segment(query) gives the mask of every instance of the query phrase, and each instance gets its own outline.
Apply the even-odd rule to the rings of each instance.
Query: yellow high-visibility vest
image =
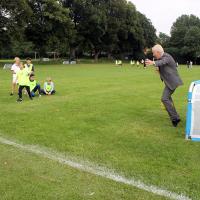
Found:
[[[26,64],[24,66],[28,71],[29,73],[32,72],[33,68],[33,64],[28,64],[30,65]]]
[[[29,86],[30,83],[29,78],[29,73],[26,68],[22,68],[24,69],[18,71],[17,74],[17,78],[19,85],[24,86]]]
[[[31,91],[35,88],[37,84],[36,80],[32,81],[31,80],[29,84],[30,86],[30,91]]]
[[[47,84],[45,89],[46,89],[47,92],[50,92],[52,88],[52,85]]]

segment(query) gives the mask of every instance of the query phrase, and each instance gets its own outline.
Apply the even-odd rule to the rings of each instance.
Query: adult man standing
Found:
[[[147,58],[146,63],[148,65],[154,65],[159,72],[161,80],[164,82],[165,86],[162,97],[161,101],[162,101],[169,115],[171,120],[174,127],[177,127],[178,123],[181,121],[179,116],[176,110],[171,96],[175,91],[178,86],[183,85],[183,83],[179,75],[176,67],[176,63],[172,56],[167,53],[164,52],[164,50],[161,45],[155,45],[152,49],[153,55],[155,59],[155,61],[149,60]]]
[[[13,64],[11,68],[12,74],[12,79],[11,94],[10,93],[11,97],[14,93],[16,89],[17,81],[17,74],[16,76],[17,73],[20,69],[20,58],[19,57],[15,57],[14,60],[15,63]]]

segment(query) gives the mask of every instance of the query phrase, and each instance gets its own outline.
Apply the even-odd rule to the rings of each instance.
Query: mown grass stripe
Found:
[[[128,185],[130,185],[145,191],[171,199],[176,200],[191,200],[190,198],[182,194],[178,194],[152,185],[148,185],[140,181],[133,178],[129,179],[118,174],[112,170],[102,167],[97,166],[89,162],[81,161],[77,162],[73,160],[77,160],[76,159],[68,158],[62,154],[60,153],[54,152],[48,149],[39,147],[39,146],[30,145],[26,145],[15,142],[2,137],[0,137],[0,143],[2,144],[9,145],[27,152],[33,153],[60,163],[71,167],[88,173],[106,178],[116,182],[122,183]]]

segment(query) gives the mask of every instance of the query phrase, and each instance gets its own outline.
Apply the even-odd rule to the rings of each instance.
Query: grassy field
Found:
[[[36,98],[32,101],[25,97],[23,103],[16,103],[17,96],[9,97],[11,77],[9,70],[0,70],[0,136],[26,144],[39,145],[63,153],[81,160],[85,160],[114,170],[129,178],[133,177],[142,181],[147,184],[161,187],[177,193],[182,193],[196,200],[200,199],[200,144],[184,140],[188,88],[191,81],[200,79],[200,67],[195,67],[191,70],[187,70],[185,65],[178,68],[185,85],[179,88],[174,95],[175,104],[183,120],[178,128],[172,128],[166,112],[161,107],[160,99],[163,88],[162,82],[152,68],[146,69],[126,66],[119,68],[111,64],[82,64],[74,66],[50,65],[36,65],[36,78],[42,84],[47,76],[51,76],[55,83],[57,92],[55,96]],[[92,199],[99,200],[103,199],[116,200],[151,199],[155,200],[164,198],[132,187],[117,183],[61,165],[55,162],[0,144],[0,199],[75,199]]]

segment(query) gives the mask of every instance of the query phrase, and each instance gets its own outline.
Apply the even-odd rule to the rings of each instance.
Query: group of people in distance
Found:
[[[132,60],[130,61],[130,65],[133,66],[135,66],[135,64],[138,68],[140,65],[141,64],[142,64],[145,70],[146,68],[146,64],[144,59],[140,60],[142,61],[136,60],[138,61]],[[115,60],[115,65],[118,66],[122,66],[123,63],[122,60]]]
[[[38,93],[39,98],[42,94],[45,95],[51,95],[55,94],[55,89],[54,84],[51,78],[49,77],[47,78],[43,88],[42,90],[41,87],[39,83],[35,80],[35,76],[34,73],[35,71],[34,66],[32,63],[31,58],[27,58],[26,61],[26,63],[24,65],[21,61],[19,57],[15,57],[14,62],[14,63],[11,68],[12,74],[12,87],[11,94],[9,95],[13,96],[15,91],[18,85],[18,97],[17,102],[21,102],[23,100],[22,97],[22,92],[24,88],[25,88],[28,95],[31,101],[36,94]]]
[[[189,69],[193,67],[193,62],[191,61],[187,61],[187,68]]]

